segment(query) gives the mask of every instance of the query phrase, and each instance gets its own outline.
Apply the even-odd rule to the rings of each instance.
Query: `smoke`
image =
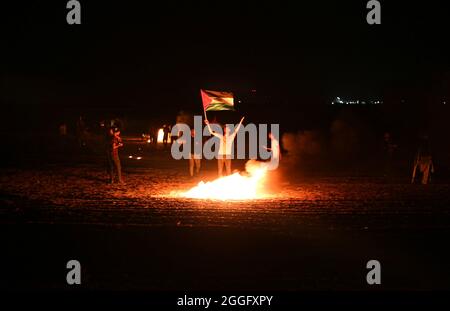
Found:
[[[282,145],[285,152],[286,150],[285,156],[281,159],[280,164],[281,168],[286,171],[283,173],[291,176],[294,171],[298,172],[317,168],[320,164],[320,160],[326,152],[326,144],[323,135],[318,131],[303,131],[295,133],[284,133],[282,137]]]
[[[282,144],[283,148],[286,152],[282,160],[280,165],[286,169],[286,173],[291,175],[293,171],[308,172],[316,172],[322,170],[336,170],[342,168],[348,168],[358,165],[358,161],[363,162],[367,154],[374,149],[370,146],[377,143],[376,138],[362,119],[350,111],[344,111],[332,121],[327,129],[321,130],[311,130],[301,131],[294,133],[284,133],[282,137]]]
[[[285,133],[282,137],[282,141],[283,147],[291,157],[298,159],[312,156],[316,156],[320,154],[323,148],[323,144],[321,136],[318,131],[304,131],[296,133]]]

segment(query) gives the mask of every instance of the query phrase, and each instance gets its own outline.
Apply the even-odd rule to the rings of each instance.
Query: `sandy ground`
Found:
[[[82,262],[84,287],[89,289],[178,290],[208,290],[255,289],[270,290],[339,289],[362,290],[373,289],[366,284],[366,261],[376,259],[382,263],[382,289],[450,289],[447,244],[450,233],[450,184],[437,184],[424,186],[405,183],[387,183],[374,178],[324,177],[277,178],[278,187],[270,187],[276,198],[254,201],[228,202],[175,198],[172,192],[186,190],[202,179],[213,179],[215,163],[207,163],[202,178],[192,179],[186,176],[186,163],[170,161],[164,153],[140,160],[123,159],[126,185],[109,185],[100,160],[75,164],[49,164],[39,168],[2,168],[0,180],[0,215],[1,241],[3,245],[2,266],[8,267],[2,287],[12,289],[65,289],[65,263],[72,258]]]

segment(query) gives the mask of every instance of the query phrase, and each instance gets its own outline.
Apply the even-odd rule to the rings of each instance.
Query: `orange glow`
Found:
[[[199,184],[188,191],[180,194],[182,197],[200,199],[232,200],[240,200],[259,199],[267,197],[263,191],[263,185],[267,170],[261,163],[251,160],[246,163],[246,170],[249,175],[242,175],[239,173],[235,173],[229,176],[222,177],[210,182],[204,182],[202,180]]]
[[[157,143],[163,143],[164,137],[164,130],[165,129],[161,128],[158,130],[157,137]],[[167,142],[170,143],[171,143],[171,134],[170,132],[168,133]]]
[[[159,143],[163,143],[164,131],[162,128],[158,130],[157,138],[157,142]]]

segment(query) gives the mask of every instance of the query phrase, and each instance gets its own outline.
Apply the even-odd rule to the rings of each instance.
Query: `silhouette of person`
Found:
[[[223,135],[212,131],[208,120],[206,119],[205,121],[211,134],[216,137],[220,139],[218,154],[218,176],[221,177],[223,176],[223,167],[225,166],[226,171],[226,175],[231,175],[231,167],[232,147],[234,139],[244,119],[244,116],[238,125],[235,130],[231,134],[229,127],[225,126]]]
[[[202,142],[201,141],[197,142],[195,139],[195,130],[191,128],[191,134],[190,138],[191,142],[190,148],[191,148],[190,152],[189,165],[189,172],[191,177],[195,176],[194,175],[194,167],[195,169],[195,173],[198,175],[200,172],[201,167],[202,147],[201,149]],[[196,149],[198,149],[200,153],[198,153]],[[200,145],[200,148],[197,146]]]
[[[419,148],[417,153],[413,171],[412,182],[414,184],[418,170],[421,176],[421,184],[428,184],[431,180],[431,174],[434,173],[434,165],[433,165],[431,149],[429,139],[427,135],[422,135],[420,139]]]
[[[168,144],[168,139],[170,131],[170,126],[166,125],[164,125],[163,128],[163,143],[166,148],[167,142]]]
[[[117,127],[112,127],[109,132],[108,142],[107,149],[108,171],[110,178],[109,182],[114,184],[116,175],[117,175],[117,181],[122,184],[123,182],[121,169],[121,165],[119,155],[119,150],[123,145],[122,140],[120,136],[120,129]]]

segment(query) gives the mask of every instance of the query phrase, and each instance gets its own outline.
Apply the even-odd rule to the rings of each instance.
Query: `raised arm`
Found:
[[[238,125],[231,136],[232,136],[234,137],[237,133],[240,128],[245,117],[242,117],[239,124]]]
[[[205,121],[204,121],[207,126],[209,131],[212,135],[220,138],[222,136],[218,134],[213,131],[212,130],[210,126],[209,122],[206,118]]]

